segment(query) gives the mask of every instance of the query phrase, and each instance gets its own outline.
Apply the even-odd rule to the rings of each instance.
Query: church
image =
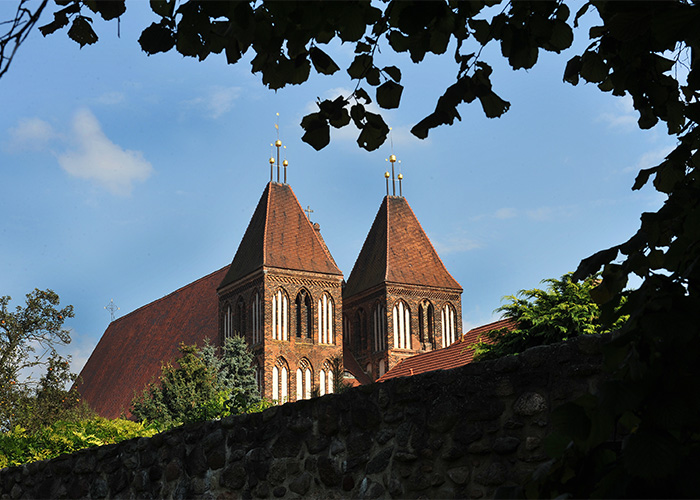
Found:
[[[393,177],[395,156],[391,155],[392,174],[385,173],[387,190],[349,277],[345,280],[322,236],[319,225],[311,222],[286,179],[287,161],[279,162],[280,140],[276,141],[278,159],[270,158],[270,178],[230,264],[110,323],[80,375],[77,386],[85,401],[100,415],[110,418],[128,415],[131,398],[159,375],[162,364],[176,358],[180,343],[202,345],[205,339],[220,345],[227,336],[243,336],[252,353],[257,380],[262,397],[279,404],[334,392],[332,371],[334,359],[341,359],[345,372],[357,384],[374,382],[406,359],[446,348],[462,338],[461,286],[446,269],[401,190],[402,176]]]

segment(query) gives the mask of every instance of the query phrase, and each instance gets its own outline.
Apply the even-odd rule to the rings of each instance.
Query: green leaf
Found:
[[[122,15],[126,10],[125,0],[95,0],[95,5],[96,9],[95,12],[99,13],[104,20],[109,20],[114,19]]]
[[[642,169],[638,174],[635,180],[634,184],[632,188],[634,190],[638,190],[642,187],[647,183],[650,176],[658,170],[658,166],[646,169]]]
[[[330,128],[328,122],[322,113],[313,113],[305,116],[302,120],[301,125],[305,132],[301,139],[318,151],[324,148],[330,142]]]
[[[365,119],[366,121],[357,140],[358,145],[368,151],[372,151],[378,149],[385,141],[390,128],[388,127],[380,115],[368,112],[365,112]]]
[[[309,54],[312,62],[317,72],[327,75],[331,75],[338,71],[339,69],[338,65],[324,52],[316,47],[310,47]]]
[[[373,86],[376,86],[380,84],[380,73],[377,67],[370,67],[365,74],[365,78],[368,83]]]
[[[492,91],[487,92],[478,96],[485,114],[489,118],[496,118],[502,116],[510,108],[510,103],[502,99]]]
[[[172,18],[174,12],[175,4],[175,0],[150,0],[150,6],[152,11],[156,14],[162,17]]]
[[[398,67],[394,66],[387,66],[382,69],[382,71],[389,75],[395,82],[399,83],[401,80],[402,75],[400,70]]]
[[[354,94],[355,98],[359,99],[363,99],[365,102],[365,104],[371,104],[372,100],[364,89],[360,88],[359,88],[355,90]]]
[[[573,85],[577,85],[579,81],[579,74],[581,70],[581,66],[582,64],[580,56],[575,56],[569,60],[566,66],[564,73],[563,80]]]
[[[589,82],[594,83],[600,83],[604,81],[608,75],[608,69],[602,57],[596,52],[590,51],[586,51],[581,58],[580,76]]]
[[[485,45],[487,43],[491,40],[490,26],[487,20],[473,19],[473,18],[468,21],[469,26],[472,28],[474,37],[481,45]]]
[[[162,23],[152,23],[148,28],[144,29],[138,41],[142,49],[149,54],[153,54],[161,52],[166,52],[172,49],[175,44],[175,36],[171,28]]]
[[[352,79],[359,79],[363,77],[365,73],[373,64],[373,59],[370,55],[366,54],[358,54],[354,59],[350,66],[348,67],[347,72]]]
[[[94,44],[98,39],[90,24],[91,19],[84,16],[77,16],[74,20],[68,32],[68,36],[82,47],[88,44]]]
[[[391,109],[398,108],[403,90],[403,86],[394,82],[389,80],[377,88],[376,95],[378,105],[385,109]]]

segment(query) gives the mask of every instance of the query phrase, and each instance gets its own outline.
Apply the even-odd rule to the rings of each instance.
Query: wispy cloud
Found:
[[[231,110],[234,106],[236,100],[240,97],[242,90],[240,87],[228,87],[214,86],[209,89],[205,95],[186,101],[186,104],[193,107],[200,108],[211,118],[216,119],[222,116]]]
[[[95,100],[98,104],[107,105],[113,105],[120,104],[126,101],[126,95],[122,92],[114,91],[105,93],[100,96]]]
[[[476,221],[487,219],[492,219],[503,220],[513,218],[515,218],[518,214],[517,210],[513,208],[509,207],[502,207],[491,213],[481,214],[471,217],[471,220]]]
[[[153,169],[150,163],[143,158],[143,154],[139,151],[125,150],[107,138],[95,116],[87,108],[76,112],[73,122],[73,129],[74,149],[65,152],[57,155],[58,163],[69,175],[92,181],[116,195],[130,195],[134,182],[143,182],[152,174]]]
[[[6,150],[14,152],[37,150],[35,151],[44,150],[52,139],[56,138],[57,134],[49,123],[38,118],[25,118],[20,120],[17,126],[9,129],[9,138],[3,145]]]
[[[603,113],[599,117],[600,120],[607,123],[610,128],[629,130],[636,129],[638,117],[633,105],[633,99],[629,96],[625,96],[614,101],[613,110]]]
[[[430,239],[439,255],[443,256],[455,253],[460,253],[476,249],[481,248],[481,243],[473,239],[469,238],[464,234],[456,233],[442,239],[431,234]]]

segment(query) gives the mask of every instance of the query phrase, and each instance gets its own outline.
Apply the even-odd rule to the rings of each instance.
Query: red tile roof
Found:
[[[286,184],[271,182],[266,186],[231,264],[230,269],[221,283],[220,288],[238,280],[265,266],[285,269],[342,275],[326,246],[304,212],[290,186]]]
[[[102,417],[117,418],[123,413],[129,415],[128,410],[135,391],[139,392],[160,373],[161,364],[177,357],[179,343],[202,345],[205,338],[215,341],[218,336],[218,299],[216,288],[228,270],[226,266],[114,321],[110,324],[81,372],[79,380],[76,384],[84,400]]]
[[[350,350],[344,347],[343,350],[343,364],[344,370],[348,372],[354,376],[354,380],[358,383],[351,382],[353,386],[358,385],[363,385],[372,383],[372,380],[369,375],[364,372]]]
[[[388,196],[384,198],[345,287],[344,296],[349,297],[385,282],[417,285],[462,290],[459,284],[446,269],[405,198],[393,196]]]
[[[515,327],[514,320],[507,318],[469,330],[456,342],[446,348],[416,355],[405,359],[378,379],[378,383],[392,378],[410,376],[436,370],[445,370],[459,367],[472,362],[474,351],[468,347],[475,343],[479,335],[495,329],[507,328],[511,329]]]

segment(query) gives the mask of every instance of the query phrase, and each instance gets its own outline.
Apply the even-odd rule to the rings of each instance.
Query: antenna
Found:
[[[115,305],[113,301],[113,299],[111,299],[109,304],[103,308],[109,311],[111,317],[110,322],[113,322],[115,318],[115,312],[120,309],[120,308]]]

